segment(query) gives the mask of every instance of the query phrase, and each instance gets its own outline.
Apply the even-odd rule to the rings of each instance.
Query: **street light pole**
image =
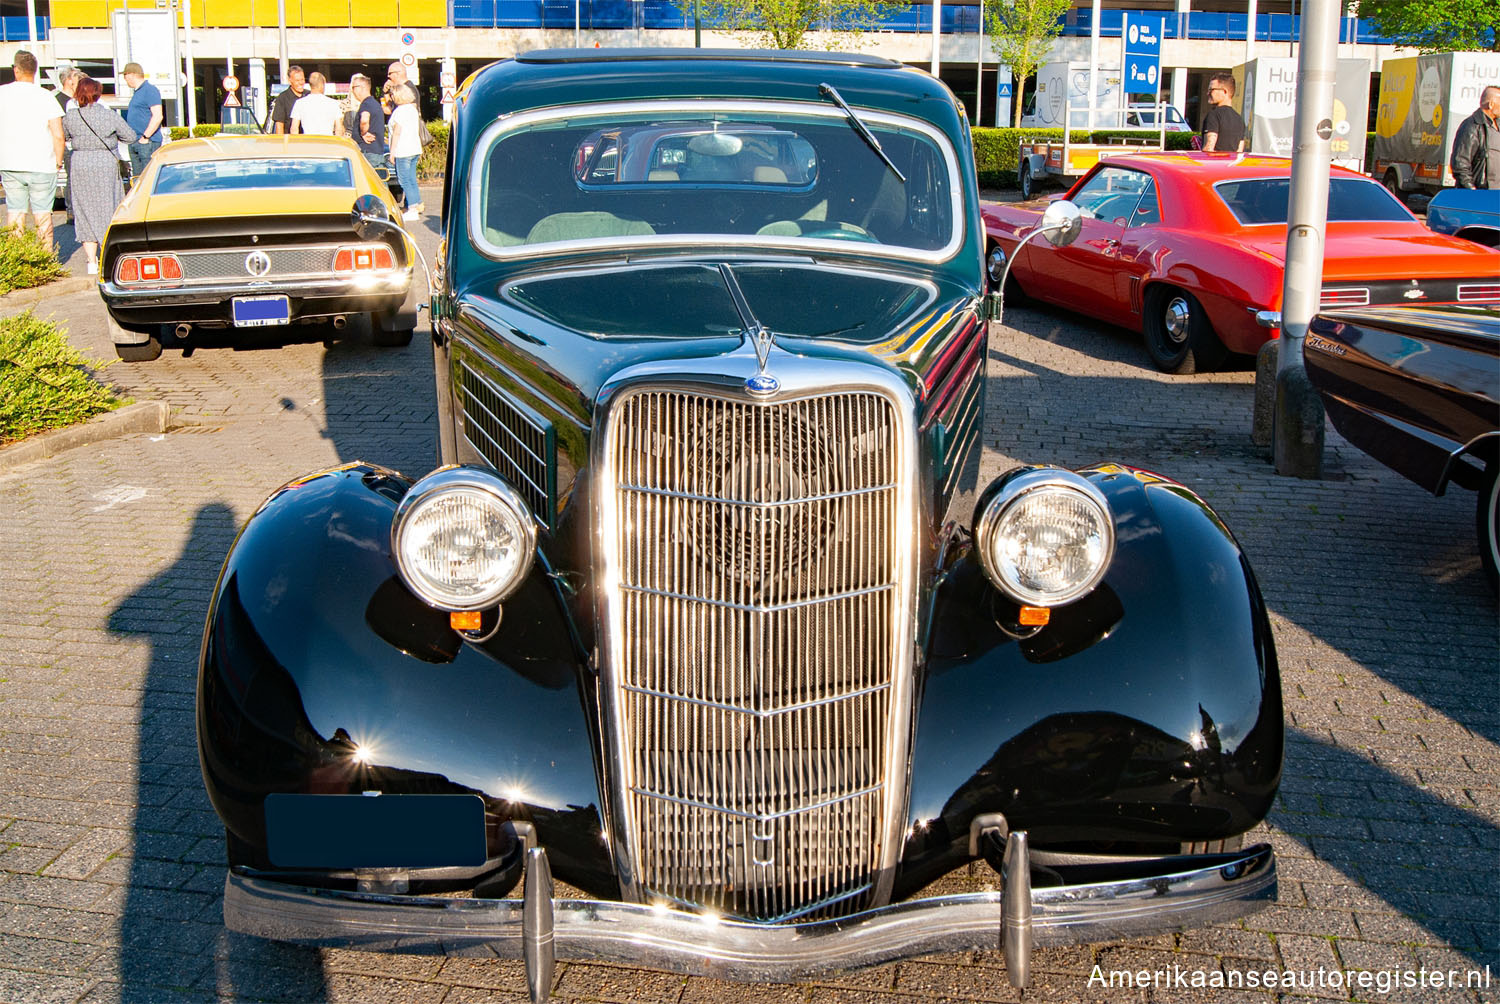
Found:
[[[940,79],[941,60],[940,53],[942,0],[932,0],[932,47],[930,69],[932,76]]]
[[[1330,184],[1332,121],[1337,60],[1338,4],[1304,4],[1297,82],[1282,305],[1273,439],[1275,468],[1279,474],[1315,479],[1321,475],[1325,410],[1309,379],[1304,364],[1304,344],[1311,319],[1320,307],[1327,211]]]
[[[281,82],[289,86],[289,65],[287,35],[286,0],[277,0],[277,4],[279,31],[279,61]]]

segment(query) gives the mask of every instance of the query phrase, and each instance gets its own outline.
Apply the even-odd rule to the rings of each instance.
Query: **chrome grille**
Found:
[[[178,252],[185,282],[217,280],[259,280],[311,276],[326,276],[331,274],[336,245],[307,247],[245,247],[233,250],[194,252]],[[263,275],[253,277],[245,266],[247,256],[257,251],[265,252],[270,261],[270,270]]]
[[[552,425],[506,394],[465,362],[461,367],[463,434],[468,443],[503,477],[522,494],[538,521],[551,528],[555,512],[555,442]]]
[[[851,912],[869,905],[879,869],[886,822],[899,793],[888,781],[894,678],[908,660],[898,649],[905,584],[901,553],[900,428],[895,407],[877,392],[853,392],[764,404],[675,391],[639,391],[616,404],[609,417],[615,535],[612,541],[619,620],[612,677],[622,745],[627,825],[640,895],[762,920]]]

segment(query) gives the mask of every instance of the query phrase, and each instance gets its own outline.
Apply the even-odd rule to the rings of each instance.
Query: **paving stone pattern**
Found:
[[[1152,370],[1136,337],[1047,311],[1012,308],[991,340],[986,462],[992,473],[1024,460],[1079,465],[1115,458],[1179,478],[1213,502],[1250,554],[1271,608],[1283,672],[1288,736],[1286,772],[1275,812],[1254,836],[1276,846],[1282,877],[1278,903],[1239,923],[1145,940],[1037,952],[1034,987],[1021,997],[1009,988],[998,952],[978,952],[893,964],[811,984],[751,986],[597,965],[560,964],[554,993],[560,1001],[783,1002],[1360,1000],[1458,1002],[1499,1001],[1500,731],[1496,599],[1482,581],[1473,540],[1473,494],[1460,490],[1435,500],[1330,435],[1326,480],[1279,479],[1249,445],[1252,373],[1167,377]],[[216,348],[103,371],[137,397],[171,400],[184,427],[90,446],[0,476],[0,1002],[390,1001],[453,1004],[526,999],[518,963],[307,950],[230,935],[222,928],[223,833],[203,794],[192,729],[195,664],[206,600],[235,529],[273,487],[313,469],[360,458],[421,474],[434,458],[431,356],[421,337],[405,350],[377,350],[361,340],[248,351]],[[1150,990],[1107,988],[1090,979],[1096,968],[1212,974],[1285,969],[1314,977],[1342,969],[1491,971],[1490,988],[1201,990],[1161,980]],[[49,304],[83,348],[107,356],[101,305],[88,293]],[[995,884],[983,865],[939,883],[952,892]]]

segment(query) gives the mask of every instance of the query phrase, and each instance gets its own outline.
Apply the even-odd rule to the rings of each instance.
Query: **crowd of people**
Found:
[[[131,177],[138,176],[165,139],[162,97],[136,61],[125,64],[120,75],[133,92],[123,115],[101,102],[101,83],[70,66],[57,73],[58,91],[51,93],[39,85],[36,55],[23,48],[12,59],[13,82],[0,86],[0,177],[5,193],[7,231],[23,229],[29,216],[39,239],[48,247],[54,246],[52,210],[58,193],[59,168],[66,168],[66,208],[86,257],[88,275],[97,274],[103,232],[125,194],[120,164],[128,155]],[[356,73],[350,81],[348,108],[329,94],[325,74],[289,67],[288,87],[275,98],[268,117],[267,132],[349,136],[381,176],[394,176],[404,194],[404,220],[418,220],[425,210],[418,193],[416,165],[429,136],[418,112],[418,94],[400,61],[391,63],[379,98],[374,96],[370,77]]]
[[[393,172],[403,194],[406,220],[418,220],[426,209],[418,195],[416,166],[428,137],[418,110],[418,94],[400,60],[388,65],[387,78],[378,99],[374,96],[371,78],[361,72],[350,78],[348,109],[327,93],[328,79],[318,71],[308,74],[298,65],[288,67],[287,86],[272,102],[266,125],[267,132],[279,134],[314,134],[346,136],[354,141],[372,167],[383,173]]]

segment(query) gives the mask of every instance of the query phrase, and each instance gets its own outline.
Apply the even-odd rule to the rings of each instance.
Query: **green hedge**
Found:
[[[49,247],[44,245],[34,231],[27,230],[19,234],[7,233],[0,237],[0,294],[43,285],[68,274]]]
[[[83,358],[67,340],[61,328],[38,319],[29,311],[0,320],[0,444],[10,443],[47,430],[72,425],[125,404],[91,376],[89,366],[99,364]]]
[[[419,180],[438,180],[443,178],[445,172],[447,151],[450,128],[446,121],[438,120],[426,122],[433,141],[425,147],[417,166]]]
[[[1063,140],[1063,129],[1026,129],[977,127],[973,129],[975,162],[980,186],[984,188],[1011,188],[1017,184],[1019,142],[1023,139]],[[1133,143],[1153,143],[1161,135],[1155,131],[1129,130],[1097,130],[1091,133],[1085,130],[1072,130],[1071,141],[1075,143],[1123,141]],[[1167,150],[1191,150],[1192,133],[1166,133]]]

